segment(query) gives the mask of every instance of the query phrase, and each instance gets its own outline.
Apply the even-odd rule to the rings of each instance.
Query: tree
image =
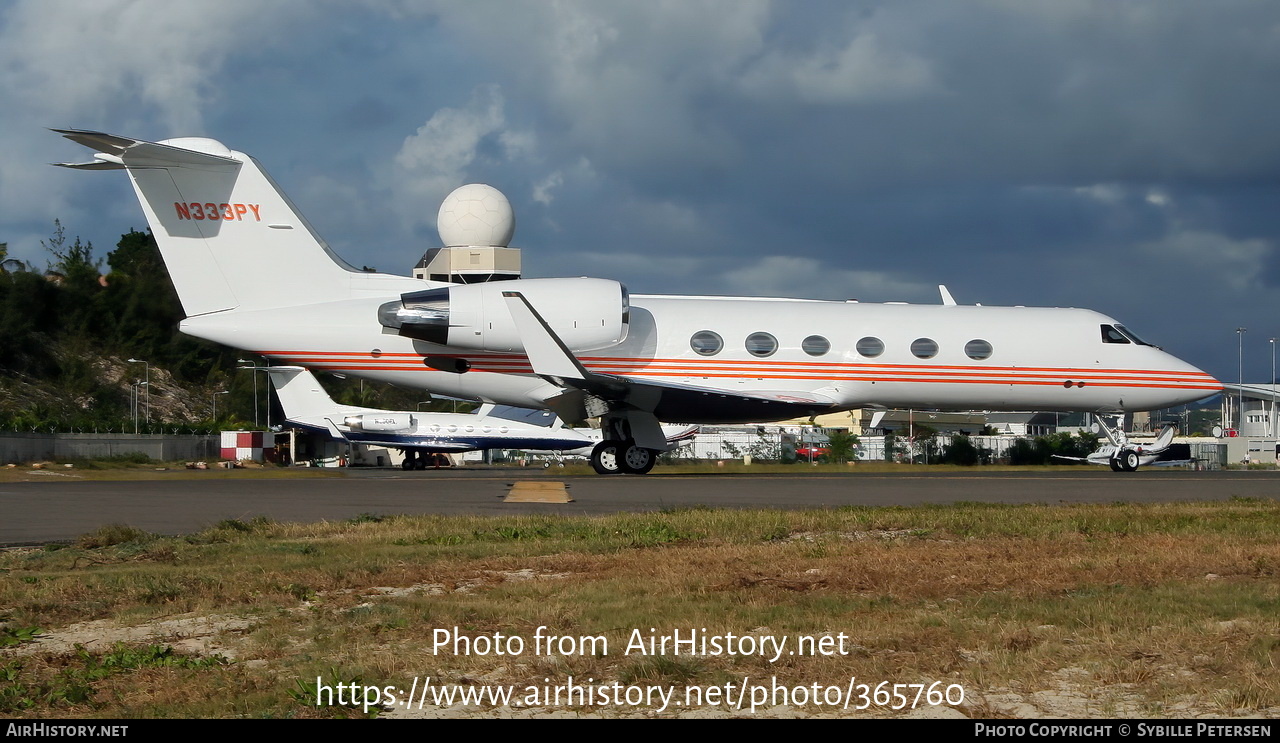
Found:
[[[836,431],[829,434],[827,446],[827,457],[830,462],[842,463],[858,459],[859,438],[847,431]]]
[[[930,426],[923,424],[915,424],[912,428],[912,439],[913,461],[927,463],[938,460],[937,447],[938,430]]]
[[[897,455],[899,452],[897,445],[897,438],[891,430],[884,436],[884,457],[886,461],[892,462],[897,460]]]
[[[82,243],[78,235],[70,247],[66,246],[65,230],[59,220],[55,219],[55,229],[49,241],[42,240],[41,245],[57,259],[50,265],[50,271],[55,271],[63,276],[67,285],[73,289],[90,290],[98,285],[100,273],[101,259],[94,261],[92,242]]]
[[[952,437],[950,444],[945,447],[941,459],[942,463],[966,466],[973,466],[979,464],[981,457],[980,449],[975,446],[969,436],[964,434],[957,434]]]

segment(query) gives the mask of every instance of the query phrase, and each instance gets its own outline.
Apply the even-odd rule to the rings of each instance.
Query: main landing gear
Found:
[[[633,440],[604,440],[594,447],[590,459],[593,469],[599,474],[617,474],[621,473],[638,474],[646,474],[651,470],[656,462],[658,452],[638,446]]]
[[[424,470],[428,468],[438,469],[442,466],[451,467],[452,465],[445,454],[413,450],[405,450],[401,466],[403,470]]]

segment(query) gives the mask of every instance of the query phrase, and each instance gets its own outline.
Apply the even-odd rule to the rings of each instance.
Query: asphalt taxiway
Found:
[[[1032,471],[934,470],[882,473],[723,474],[623,476],[562,476],[554,470],[476,469],[414,472],[352,469],[340,478],[89,481],[47,475],[47,481],[0,483],[0,545],[25,545],[72,540],[105,524],[121,523],[161,534],[192,533],[224,519],[263,516],[279,521],[300,522],[344,519],[363,514],[480,514],[553,513],[577,515],[648,511],[699,505],[732,508],[817,508],[954,503],[960,501],[1006,503],[1165,502],[1224,500],[1234,497],[1280,499],[1280,471],[1140,471],[1132,474],[1093,470],[1036,472]],[[564,481],[574,502],[566,504],[503,503],[510,484],[520,480]]]

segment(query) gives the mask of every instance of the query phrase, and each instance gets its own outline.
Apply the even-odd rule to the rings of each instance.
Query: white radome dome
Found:
[[[497,189],[485,184],[467,184],[456,189],[445,198],[438,213],[437,227],[445,247],[483,246],[498,247],[507,247],[514,233],[515,222],[512,207],[506,197]]]

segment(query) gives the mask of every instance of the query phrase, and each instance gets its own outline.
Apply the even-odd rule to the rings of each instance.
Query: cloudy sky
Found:
[[[1245,377],[1261,381],[1271,376],[1270,338],[1280,330],[1280,4],[1255,2],[1060,0],[717,2],[289,0],[14,0],[0,3],[0,238],[15,256],[45,265],[40,243],[56,219],[105,253],[124,231],[145,226],[133,193],[120,173],[79,173],[46,166],[85,154],[43,127],[91,128],[148,139],[200,134],[256,156],[337,251],[352,263],[406,274],[425,249],[440,244],[433,222],[442,197],[463,182],[489,182],[512,200],[526,276],[591,275],[622,280],[635,293],[759,294],[874,301],[936,302],[940,282],[962,303],[1085,306],[1113,315],[1157,343],[1226,380],[1237,379],[1237,326],[1245,326]]]

